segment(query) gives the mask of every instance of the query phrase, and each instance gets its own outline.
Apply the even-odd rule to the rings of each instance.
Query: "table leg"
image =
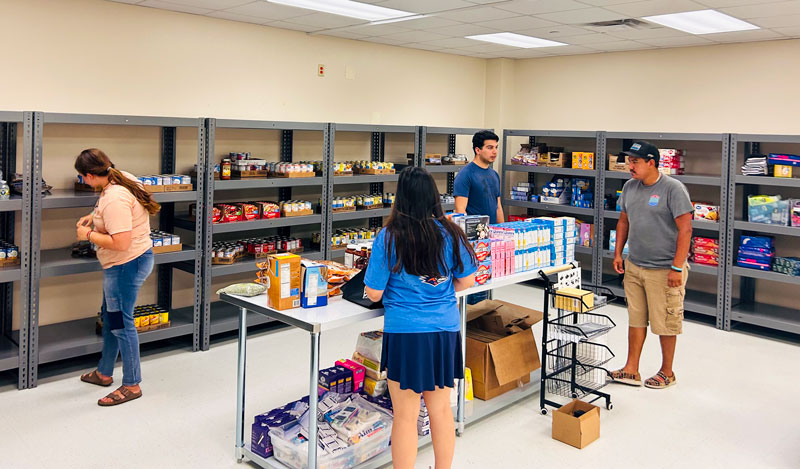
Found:
[[[309,394],[309,426],[308,431],[309,435],[308,458],[308,469],[317,468],[317,449],[318,427],[317,423],[318,401],[318,386],[319,364],[320,342],[320,332],[312,332],[311,335]]]
[[[240,463],[244,458],[244,453],[243,449],[245,445],[244,437],[245,423],[245,386],[246,364],[246,344],[247,326],[246,322],[247,314],[247,308],[240,308],[239,323],[238,348],[237,385],[237,403],[236,426],[235,459]]]
[[[463,434],[465,425],[465,409],[466,401],[465,397],[466,389],[466,379],[460,379],[458,385],[458,394],[456,428],[456,433],[459,437]],[[466,297],[462,297],[458,299],[460,316],[461,346],[462,363],[466,368]]]

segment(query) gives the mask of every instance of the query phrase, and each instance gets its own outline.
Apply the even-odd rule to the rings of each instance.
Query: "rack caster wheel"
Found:
[[[611,410],[613,409],[613,405],[612,403],[608,403],[606,407],[607,407],[607,410]]]
[[[547,415],[548,411],[546,408],[542,408],[540,411],[542,415]]]
[[[579,397],[577,393],[572,393],[571,395],[573,399],[575,399]]]

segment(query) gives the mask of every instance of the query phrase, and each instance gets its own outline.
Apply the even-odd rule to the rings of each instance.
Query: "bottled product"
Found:
[[[0,200],[6,200],[10,199],[10,188],[6,181],[2,178],[2,173],[0,173]]]

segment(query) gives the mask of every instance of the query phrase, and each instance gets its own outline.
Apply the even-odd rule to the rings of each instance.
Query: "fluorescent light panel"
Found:
[[[522,48],[535,48],[546,47],[563,46],[567,44],[559,42],[533,37],[507,32],[502,33],[497,33],[466,36],[467,39],[471,39],[481,41]]]
[[[417,15],[406,16],[400,17],[387,19],[383,20],[373,21],[368,24],[372,25],[379,25],[399,22],[420,19],[425,18],[431,15],[419,14]]]
[[[311,10],[370,21],[378,21],[396,18],[413,16],[413,13],[358,2],[350,0],[266,0],[272,3]]]
[[[710,10],[704,10],[662,15],[643,17],[644,20],[689,33],[698,35],[707,34],[759,29],[759,27],[720,12],[708,9]]]

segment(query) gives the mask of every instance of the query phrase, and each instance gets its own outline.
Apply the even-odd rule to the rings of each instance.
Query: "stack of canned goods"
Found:
[[[444,193],[446,194],[441,194],[440,199],[441,197],[441,203],[444,204],[454,204],[455,202],[455,198],[450,194]]]
[[[348,174],[352,174],[353,170],[353,164],[349,162],[334,162],[333,164],[334,174],[343,174],[341,173]]]
[[[135,327],[140,328],[162,324],[167,324],[169,321],[169,312],[160,306],[155,304],[148,305],[140,305],[135,307],[133,314]]]
[[[275,235],[269,237],[244,239],[235,241],[219,242],[212,243],[212,258],[221,261],[231,261],[249,254],[253,256],[260,257],[266,254],[281,252],[297,252],[303,249],[302,239],[296,237]]]
[[[361,170],[365,169],[386,170],[394,170],[394,163],[389,162],[375,161],[369,161],[361,160],[363,161],[348,162],[355,168]]]
[[[212,245],[212,259],[228,261],[232,261],[245,255],[246,251],[246,245],[242,244],[238,241],[231,241],[229,242],[214,242]]]
[[[356,207],[363,209],[369,209],[383,206],[383,196],[380,194],[361,194],[356,196]]]
[[[149,176],[139,176],[138,179],[143,185],[169,185],[192,184],[191,177],[187,175],[153,175]],[[79,182],[83,182],[81,177],[79,174]]]
[[[280,206],[281,212],[285,215],[299,212],[303,212],[312,210],[312,202],[308,201],[300,200],[291,200],[289,201],[281,201]]]
[[[348,244],[359,243],[375,238],[380,230],[380,228],[369,229],[359,228],[349,228],[345,229],[339,229],[335,231],[331,237],[331,247],[335,249],[346,247]],[[320,245],[321,238],[321,234],[319,232],[312,234],[312,243],[316,245]]]
[[[354,208],[356,207],[356,196],[344,196],[342,197],[334,197],[331,203],[334,210],[342,210]]]
[[[181,240],[179,236],[165,232],[157,230],[151,229],[150,237],[152,242],[152,246],[155,247],[168,246],[181,244]]]
[[[4,241],[0,241],[0,263],[16,263],[19,259],[19,248],[15,245]]]
[[[304,164],[308,164],[312,165],[314,172],[319,173],[323,172],[323,163],[324,162],[316,160],[318,161],[301,161],[298,163]]]
[[[277,173],[281,174],[292,173],[314,173],[314,165],[307,163],[267,163],[266,167],[270,173]]]

